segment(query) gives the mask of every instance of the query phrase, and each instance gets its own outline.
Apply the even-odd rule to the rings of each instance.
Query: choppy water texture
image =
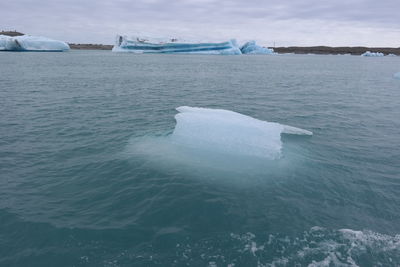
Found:
[[[357,266],[399,266],[400,259],[400,81],[392,75],[400,71],[400,58],[371,58],[347,56],[218,56],[160,55],[124,55],[107,52],[72,52],[67,53],[0,53],[0,266],[293,266]],[[311,137],[282,136],[282,156],[276,160],[257,161],[226,157],[202,151],[182,151],[164,144],[175,127],[175,108],[182,105],[228,109],[260,119],[307,129],[315,134]]]

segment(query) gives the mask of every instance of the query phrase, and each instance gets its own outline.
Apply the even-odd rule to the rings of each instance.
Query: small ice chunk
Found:
[[[288,134],[301,135],[312,135],[314,134],[310,131],[303,129],[291,126],[286,125],[282,125],[284,126],[282,133]]]
[[[257,45],[255,41],[253,39],[252,41],[246,42],[240,49],[243,55],[244,54],[274,54],[274,50]]]
[[[383,57],[384,55],[383,53],[379,52],[374,52],[366,51],[366,52],[361,55],[361,56],[370,57]]]
[[[307,135],[312,135],[312,132],[298,128],[277,123],[259,120],[242,114],[227,110],[219,109],[199,108],[183,106],[177,108],[178,113],[175,117],[177,123],[175,128],[171,137],[174,143],[182,146],[209,151],[215,151],[225,154],[236,154],[240,155],[271,158],[272,159],[280,157],[282,145],[281,138],[281,133]]]

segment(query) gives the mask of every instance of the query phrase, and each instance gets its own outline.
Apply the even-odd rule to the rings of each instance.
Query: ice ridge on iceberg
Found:
[[[25,35],[13,37],[2,35],[0,35],[0,50],[5,51],[56,51],[60,52],[62,51],[66,51],[70,49],[68,44],[62,41],[55,40],[44,37],[36,36]]]
[[[151,40],[143,38],[136,37],[136,38],[129,39],[125,36],[118,35],[116,39],[116,43],[112,50],[114,52],[121,52],[144,53],[164,53],[168,54],[175,53],[204,54],[226,54],[230,55],[241,54],[241,52],[236,42],[237,41],[233,39],[228,41],[218,43],[202,42],[195,43],[193,42],[184,42],[174,38],[166,40]]]
[[[374,52],[366,51],[366,52],[361,55],[361,56],[370,57],[383,57],[384,55],[383,53],[379,52]]]
[[[176,125],[171,138],[174,143],[180,145],[191,148],[209,151],[215,151],[219,153],[259,157],[274,159],[280,157],[282,145],[281,138],[281,133],[304,135],[312,135],[312,132],[302,129],[273,122],[262,121],[236,112],[220,109],[199,108],[184,106],[176,108],[179,113],[175,116],[176,121]]]
[[[252,41],[246,42],[240,49],[243,55],[244,54],[274,54],[274,50],[257,45],[255,41],[254,40]]]

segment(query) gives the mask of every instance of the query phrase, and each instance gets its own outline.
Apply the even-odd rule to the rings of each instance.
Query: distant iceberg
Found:
[[[386,56],[390,57],[396,57],[398,55],[391,53]]]
[[[370,57],[383,57],[384,55],[383,53],[379,52],[374,52],[366,51],[366,52],[361,55],[361,56]]]
[[[282,145],[281,138],[281,133],[301,135],[312,135],[312,132],[303,129],[272,122],[262,121],[242,114],[227,110],[219,109],[198,108],[183,106],[177,108],[178,113],[175,117],[177,123],[175,128],[171,137],[174,143],[182,146],[205,151],[214,151],[219,153],[268,158],[272,159],[280,157]]]
[[[13,37],[2,35],[0,35],[0,51],[56,51],[60,52],[62,51],[66,51],[70,49],[68,44],[62,41],[55,40],[44,37],[26,35]]]
[[[117,35],[116,43],[112,50],[114,52],[148,53],[164,53],[168,54],[172,53],[175,54],[179,53],[200,54],[218,54],[231,55],[242,54],[235,40],[231,40],[224,42],[219,43],[199,42],[198,43],[192,42],[184,42],[174,38],[166,40],[151,40],[147,38],[141,38],[137,37],[135,38],[129,39],[125,36],[121,36]]]
[[[252,41],[246,42],[240,49],[243,55],[244,54],[274,54],[274,50],[257,45],[255,41],[254,40]]]

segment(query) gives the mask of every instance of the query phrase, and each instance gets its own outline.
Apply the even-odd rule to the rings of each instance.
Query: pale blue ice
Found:
[[[62,41],[55,40],[44,37],[26,35],[13,37],[2,35],[0,35],[0,50],[7,51],[66,51],[70,49],[68,44]]]
[[[273,122],[264,121],[232,111],[220,109],[199,108],[183,106],[177,108],[178,113],[175,117],[176,121],[176,125],[171,137],[174,143],[195,149],[214,151],[220,153],[269,158],[272,159],[280,157],[282,145],[281,138],[281,133],[303,135],[312,135],[312,132],[302,129]]]
[[[274,54],[274,50],[272,49],[266,48],[256,44],[256,43],[253,39],[253,41],[246,42],[240,49],[243,55],[244,54]]]
[[[366,51],[366,52],[361,55],[361,56],[370,57],[383,57],[384,55],[383,53],[379,52],[374,52]]]

